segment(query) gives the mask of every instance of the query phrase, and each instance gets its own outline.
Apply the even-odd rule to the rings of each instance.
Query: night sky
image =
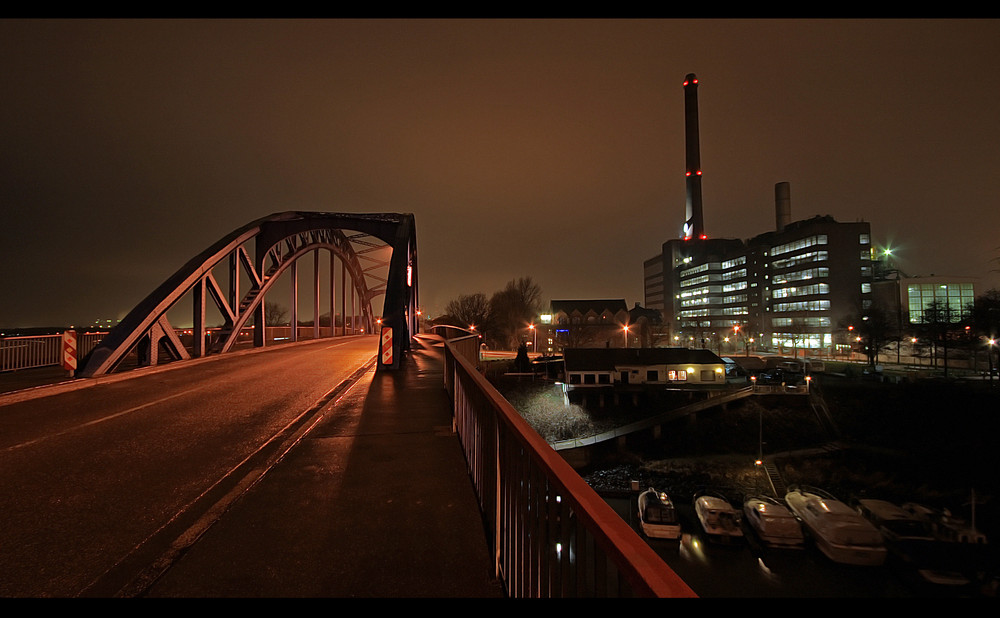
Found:
[[[256,20],[0,20],[0,209],[0,327],[85,324],[98,319],[119,319],[173,272],[225,234],[258,218],[282,211],[409,212],[416,216],[422,310],[434,317],[458,294],[495,292],[515,277],[530,276],[541,286],[544,299],[619,298],[642,303],[642,264],[681,231],[685,213],[683,78],[698,74],[705,224],[709,236],[747,238],[774,229],[774,183],[790,182],[792,220],[827,214],[842,222],[869,220],[875,243],[891,245],[907,275],[981,276],[977,294],[1000,283],[1000,152],[1000,20]]]

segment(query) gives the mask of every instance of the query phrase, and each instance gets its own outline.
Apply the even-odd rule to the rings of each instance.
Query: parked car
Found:
[[[758,383],[763,384],[783,384],[791,386],[799,384],[803,379],[803,374],[796,372],[792,372],[779,367],[758,373]]]

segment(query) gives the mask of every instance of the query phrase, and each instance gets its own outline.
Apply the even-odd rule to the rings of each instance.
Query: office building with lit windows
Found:
[[[977,278],[972,277],[940,276],[905,276],[900,273],[900,278],[878,277],[874,283],[875,301],[883,306],[891,313],[898,316],[900,331],[905,334],[908,327],[936,320],[959,321],[970,318],[971,307],[975,300]],[[936,307],[937,315],[927,315],[928,308]]]
[[[743,349],[741,338],[754,338],[755,347],[763,346],[774,349],[807,349],[833,351],[834,335],[843,320],[871,304],[874,259],[869,222],[841,223],[826,215],[790,222],[789,183],[776,184],[776,229],[746,240],[709,238],[705,235],[670,240],[663,244],[661,254],[644,262],[645,307],[661,310],[670,340],[677,345],[722,349],[721,341],[728,340],[734,349]]]
[[[663,243],[660,254],[644,261],[644,307],[661,311],[670,345],[723,350],[722,342],[736,349],[746,349],[751,337],[757,346],[782,349],[832,349],[839,322],[871,305],[874,253],[872,249],[870,227],[867,222],[841,223],[826,215],[792,222],[789,182],[775,184],[775,229],[746,240],[708,238],[703,217],[697,93],[700,80],[692,73],[684,78],[686,157],[686,217],[680,237]]]

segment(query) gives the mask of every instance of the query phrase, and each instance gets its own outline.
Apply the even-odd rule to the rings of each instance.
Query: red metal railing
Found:
[[[696,595],[601,497],[534,431],[484,377],[479,368],[479,339],[475,335],[445,341],[445,385],[452,400],[454,425],[463,448],[481,508],[487,520],[496,563],[496,573],[511,597],[692,597]]]

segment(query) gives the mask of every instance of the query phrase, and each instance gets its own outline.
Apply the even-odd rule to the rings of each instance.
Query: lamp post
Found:
[[[623,335],[624,347],[628,349],[628,337],[629,327],[627,324],[623,326]]]
[[[992,388],[993,382],[994,365],[993,360],[993,349],[997,342],[995,338],[989,338],[988,341],[987,353],[988,357],[989,377],[989,381]]]
[[[758,457],[755,463],[757,466],[761,466],[763,462],[762,451],[762,446],[763,442],[762,437],[762,414],[763,406],[758,406],[759,416],[759,446]]]
[[[528,329],[532,331],[533,342],[533,346],[532,351],[537,353],[537,330],[534,324],[530,324]]]

